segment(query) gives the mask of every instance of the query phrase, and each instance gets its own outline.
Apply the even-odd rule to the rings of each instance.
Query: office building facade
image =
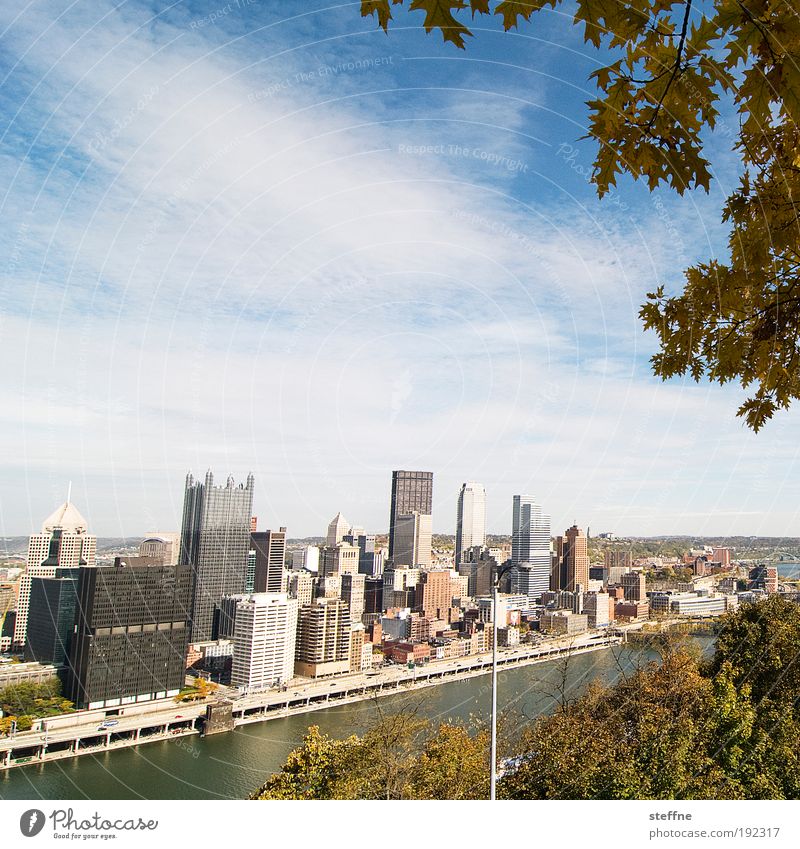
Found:
[[[300,609],[295,657],[295,674],[307,677],[316,677],[349,671],[351,619],[347,604],[338,598],[322,598]]]
[[[475,546],[484,547],[486,538],[486,498],[484,486],[474,481],[468,481],[463,484],[459,493],[457,504],[457,515],[455,549],[455,563],[457,568],[462,561],[465,552]]]
[[[589,582],[589,563],[587,539],[583,531],[574,524],[563,535],[556,538],[553,577],[550,584],[550,589],[554,591],[565,590],[574,593],[579,586],[586,590]]]
[[[428,517],[432,516],[433,472],[396,470],[392,474],[392,484],[389,529],[389,559],[394,560],[395,554],[394,548],[395,532],[395,527],[398,517],[407,516],[415,512]]]
[[[26,643],[28,614],[30,602],[31,584],[35,577],[54,577],[56,568],[76,568],[82,565],[94,566],[96,561],[96,537],[88,533],[86,521],[73,504],[68,500],[43,521],[41,532],[31,535],[29,539],[26,570],[20,577],[13,642],[15,647],[22,649]],[[51,545],[55,538],[58,543],[55,558],[51,557]]]
[[[67,693],[78,709],[112,707],[174,696],[183,686],[188,643],[192,590],[192,569],[185,565],[155,566],[125,566],[101,568],[81,567],[78,580],[76,623],[71,643]]]
[[[34,577],[31,583],[30,599],[24,656],[26,662],[37,662],[43,664],[51,664],[58,668],[65,667],[69,660],[69,650],[75,622],[78,580],[80,568],[56,569],[53,577]]]
[[[537,597],[549,590],[552,566],[550,543],[550,518],[543,513],[541,507],[531,496],[515,495],[513,499],[512,514],[512,548],[511,593]]]
[[[414,512],[407,515],[398,515],[395,522],[394,553],[392,560],[395,566],[422,567],[427,567],[431,565],[432,555],[432,519],[431,515]]]
[[[219,604],[224,596],[244,592],[246,586],[254,481],[252,474],[248,475],[246,484],[237,486],[232,477],[228,477],[225,487],[215,486],[213,475],[209,470],[202,483],[189,474],[186,481],[182,528],[180,562],[192,566],[191,635],[193,643],[217,639]]]
[[[236,610],[231,685],[249,692],[256,692],[280,686],[293,678],[299,604],[285,593],[255,593],[238,601]]]
[[[268,530],[263,532],[250,533],[250,549],[255,552],[254,563],[254,593],[281,593],[286,591],[286,528],[282,527],[277,531]]]

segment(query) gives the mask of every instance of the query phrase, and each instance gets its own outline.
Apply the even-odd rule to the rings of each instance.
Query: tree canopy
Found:
[[[774,413],[800,397],[800,284],[800,223],[796,198],[800,195],[800,17],[794,3],[776,0],[575,0],[573,23],[582,28],[585,41],[602,53],[604,62],[590,76],[598,95],[589,101],[588,135],[598,142],[592,179],[601,198],[624,172],[653,190],[664,183],[680,194],[699,188],[708,191],[713,167],[706,154],[706,131],[717,129],[723,97],[738,127],[725,129],[742,164],[739,185],[726,201],[721,217],[730,227],[728,260],[713,258],[686,269],[682,293],[668,294],[663,284],[650,294],[639,312],[645,328],[656,331],[661,349],[651,358],[654,372],[664,380],[681,374],[725,384],[737,380],[750,394],[737,413],[757,432]],[[464,50],[471,17],[493,14],[500,17],[505,30],[535,25],[536,12],[563,6],[562,0],[408,0],[362,0],[361,15],[373,15],[387,33],[398,7],[425,14],[419,19],[426,32],[438,30],[446,41]]]
[[[74,705],[62,696],[61,683],[57,677],[41,682],[24,681],[8,685],[0,691],[0,709],[3,713],[0,723],[0,734],[8,734],[14,721],[18,731],[30,730],[34,718],[52,716],[74,711]]]
[[[417,718],[414,712],[402,711],[392,714],[380,714],[373,728],[360,737],[353,735],[340,741],[321,733],[317,726],[310,727],[300,746],[290,754],[280,772],[272,776],[251,798],[258,799],[480,799],[488,797],[489,780],[488,734],[484,731],[471,734],[466,725],[446,723],[435,726]]]

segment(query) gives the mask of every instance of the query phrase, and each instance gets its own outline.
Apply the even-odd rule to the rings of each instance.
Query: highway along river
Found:
[[[368,729],[376,714],[373,701],[362,702],[246,725],[234,731],[203,739],[195,735],[43,764],[15,768],[0,773],[0,799],[186,799],[245,798],[272,773],[278,770],[289,752],[297,745],[309,725],[314,724],[333,736],[344,736]],[[422,703],[421,713],[433,721],[470,717],[470,713],[488,716],[490,706],[489,675],[454,681],[404,695],[381,698],[382,710],[398,709],[405,703]],[[498,695],[499,706],[529,719],[552,709],[556,684],[562,678],[562,666],[558,660],[500,671]],[[593,678],[609,681],[655,654],[632,644],[571,657],[566,675],[571,695],[578,695]],[[706,652],[712,648],[712,638],[698,638]]]

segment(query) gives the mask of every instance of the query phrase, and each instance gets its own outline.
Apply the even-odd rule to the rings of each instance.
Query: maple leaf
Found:
[[[441,31],[445,42],[450,41],[461,49],[465,49],[464,36],[472,36],[471,31],[452,14],[451,9],[461,9],[466,8],[465,0],[412,0],[409,10],[424,10],[426,14],[423,24],[425,31],[429,33],[435,28]]]

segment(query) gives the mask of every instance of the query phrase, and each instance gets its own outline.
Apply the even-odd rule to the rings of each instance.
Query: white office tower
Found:
[[[468,481],[462,485],[458,498],[457,507],[457,519],[455,549],[455,563],[457,567],[462,561],[464,552],[474,546],[484,547],[486,538],[486,499],[485,490],[482,484],[472,481]]]
[[[350,530],[350,525],[340,512],[330,521],[327,532],[326,545],[329,547],[334,547],[343,540]]]
[[[310,572],[316,573],[319,569],[320,553],[320,549],[316,546],[309,546],[292,552],[292,567],[296,570],[304,569]]]
[[[515,495],[513,499],[512,528],[512,551],[511,592],[537,599],[549,589],[551,566],[550,517],[543,514],[541,508],[531,496]]]
[[[238,602],[236,609],[233,658],[231,680],[232,685],[250,692],[261,691],[287,683],[294,676],[294,662],[299,604],[285,593],[256,593],[248,596]]]
[[[32,578],[37,577],[54,577],[56,568],[75,568],[81,565],[96,566],[96,537],[87,533],[87,522],[68,499],[42,523],[42,532],[30,535],[29,541],[26,571],[21,575],[13,642],[16,647],[24,646],[26,640]],[[49,555],[51,540],[55,531],[61,532],[58,548],[57,563],[42,565]]]
[[[403,515],[398,515],[395,520],[394,532],[393,563],[397,566],[415,567],[420,566],[426,567],[431,565],[432,530],[432,515],[415,512]]]

